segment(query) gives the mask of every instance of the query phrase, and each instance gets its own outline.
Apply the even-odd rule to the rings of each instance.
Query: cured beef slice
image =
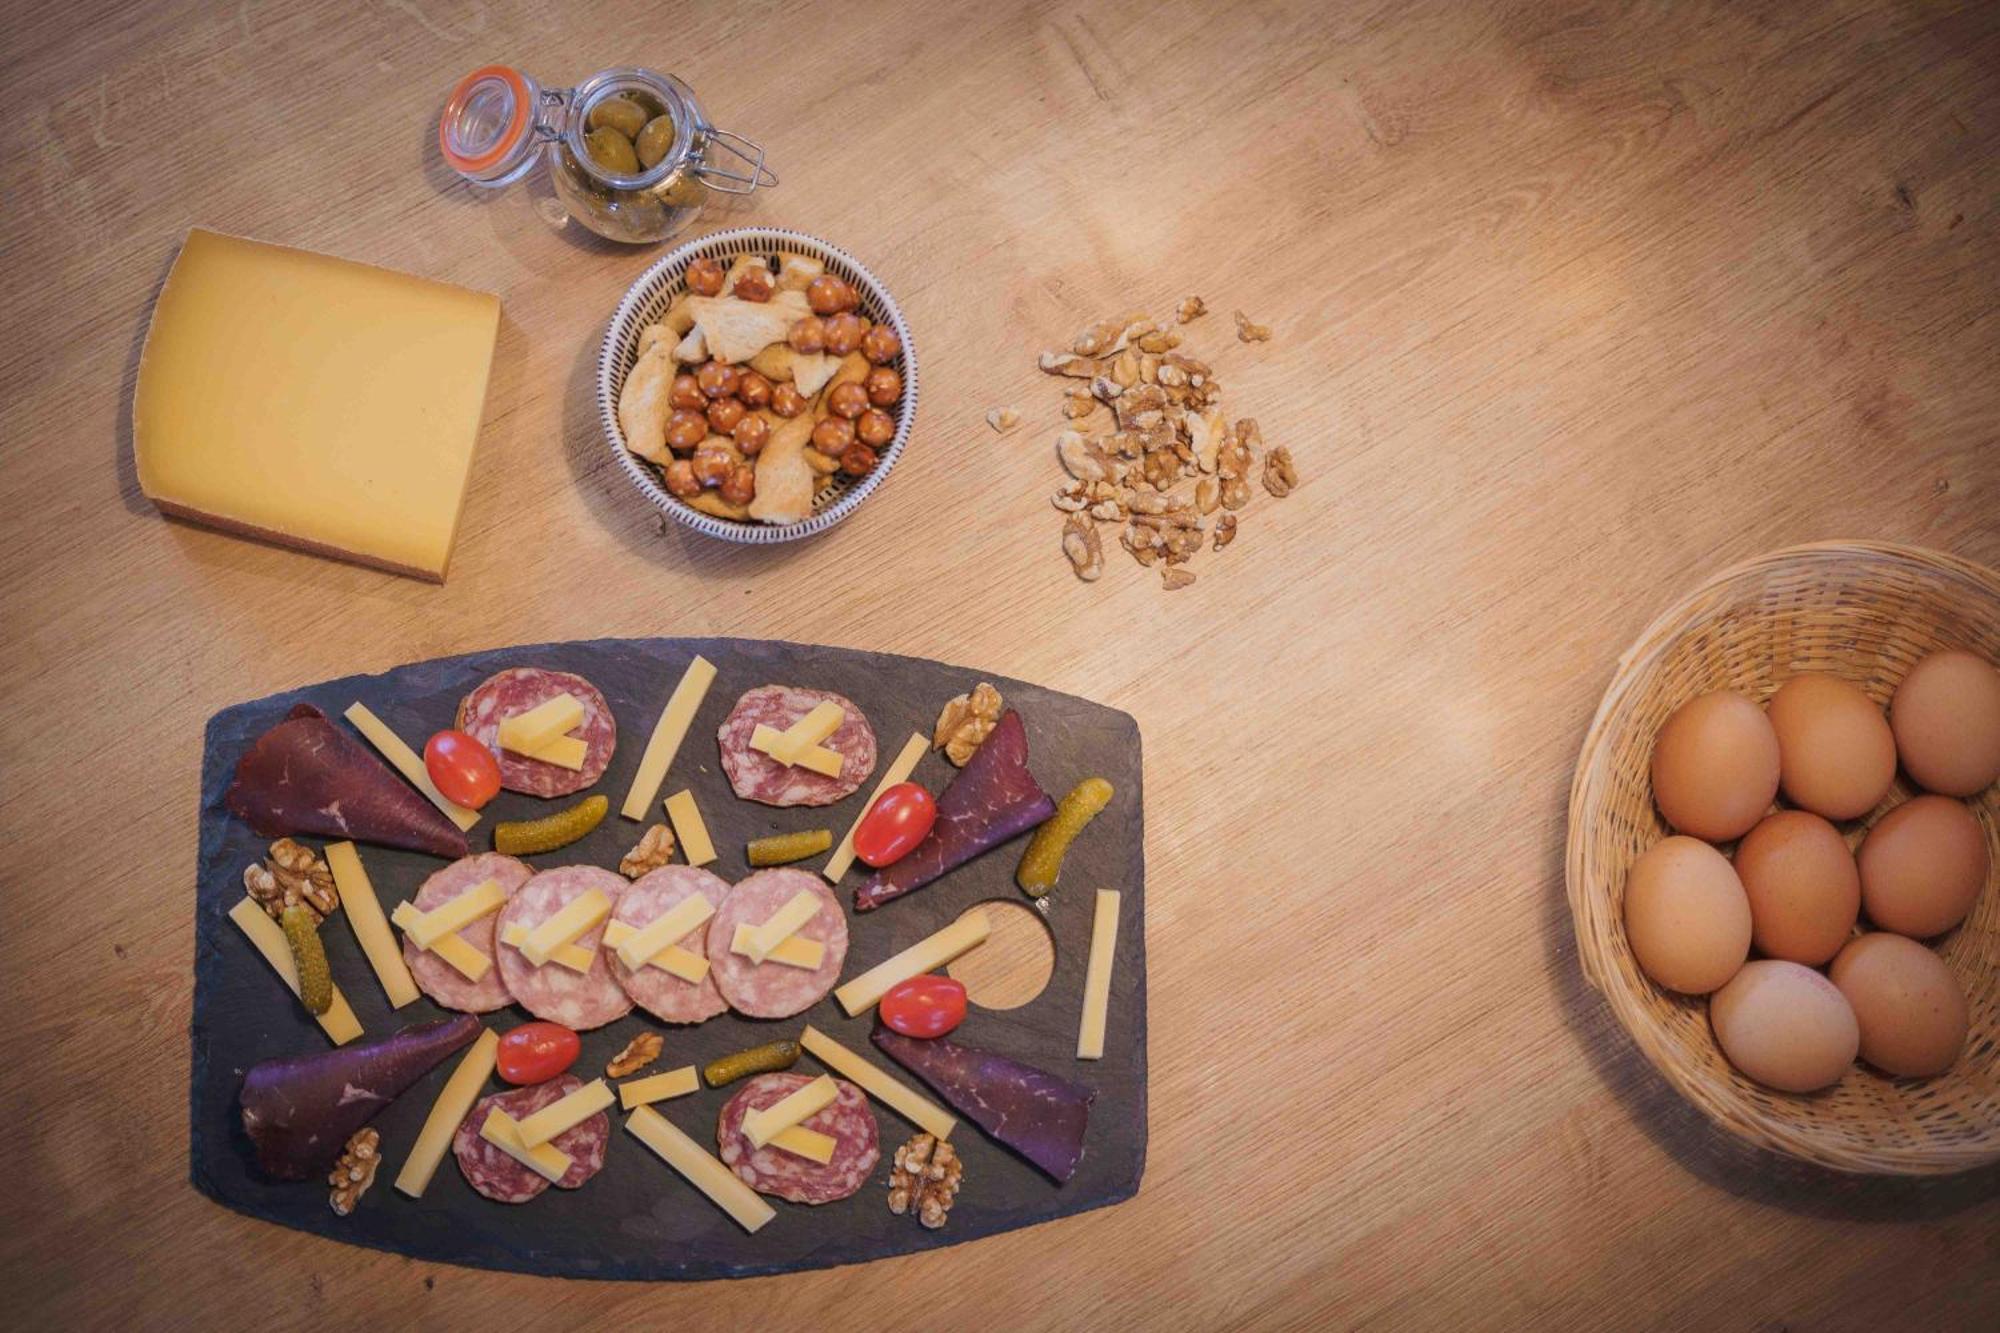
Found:
[[[1060,1183],[1068,1182],[1081,1159],[1090,1106],[1097,1092],[1011,1058],[941,1038],[924,1040],[910,1038],[878,1025],[871,1037],[878,1047],[929,1085],[936,1093],[998,1141],[1015,1150]]]
[[[260,1169],[276,1179],[301,1180],[327,1173],[351,1136],[388,1104],[447,1057],[472,1042],[481,1027],[477,1019],[467,1015],[414,1026],[386,1038],[298,1058],[262,1061],[248,1069],[238,1098],[244,1127],[256,1149]]]
[[[279,723],[259,737],[241,759],[225,796],[225,806],[264,838],[298,835],[353,839],[456,859],[469,853],[465,835],[391,769],[314,706],[300,703]]]
[[[862,913],[931,883],[955,868],[1043,823],[1055,813],[1055,804],[1028,771],[1026,731],[1016,710],[1004,711],[995,728],[936,800],[937,816],[931,831],[915,849],[894,864],[877,871],[855,891],[855,910]]]
[[[865,1095],[852,1083],[836,1079],[836,1100],[801,1122],[804,1127],[835,1138],[836,1146],[831,1160],[823,1165],[770,1144],[760,1149],[753,1147],[741,1128],[750,1111],[767,1109],[814,1080],[810,1076],[792,1073],[771,1073],[752,1078],[724,1105],[717,1118],[718,1155],[743,1181],[759,1192],[811,1206],[850,1197],[866,1183],[879,1159],[879,1127]]]

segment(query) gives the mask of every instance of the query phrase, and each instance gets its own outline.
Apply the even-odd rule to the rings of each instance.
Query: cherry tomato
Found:
[[[433,783],[446,798],[466,808],[477,809],[489,802],[500,789],[501,775],[495,754],[473,736],[458,730],[445,730],[434,734],[427,741],[424,752],[425,767]]]
[[[856,855],[869,866],[879,868],[893,864],[914,849],[930,831],[936,819],[936,806],[931,794],[918,783],[904,782],[888,788],[860,823],[855,836]]]
[[[497,1049],[497,1069],[503,1079],[517,1085],[538,1084],[557,1077],[566,1071],[577,1059],[580,1049],[580,1039],[577,1033],[559,1024],[543,1021],[534,1021],[515,1027],[500,1037]]]
[[[967,1010],[967,992],[963,983],[947,976],[926,974],[910,978],[891,988],[880,1002],[879,1013],[883,1022],[894,1031],[913,1038],[936,1038],[951,1032],[964,1020]]]

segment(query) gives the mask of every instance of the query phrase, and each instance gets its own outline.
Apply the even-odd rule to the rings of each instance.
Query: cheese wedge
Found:
[[[810,771],[829,777],[838,777],[844,761],[839,753],[817,744],[800,747],[786,747],[784,743],[785,734],[763,724],[754,727],[750,747],[766,754],[778,762],[793,766],[805,767]]]
[[[497,1061],[498,1034],[485,1028],[454,1070],[433,1105],[394,1183],[397,1190],[413,1198],[422,1197],[450,1146],[457,1129],[478,1098]]]
[[[479,813],[453,803],[440,792],[430,778],[426,767],[419,755],[363,704],[356,702],[345,711],[344,717],[409,782],[461,830],[468,830],[479,821]]]
[[[810,971],[817,970],[824,961],[825,948],[823,943],[793,934],[787,937],[767,953],[765,961]],[[751,942],[757,929],[748,923],[739,923],[735,929],[732,941],[732,952],[749,956]]]
[[[543,1143],[531,1148],[520,1140],[518,1122],[497,1108],[490,1112],[480,1131],[481,1137],[529,1168],[553,1182],[558,1181],[566,1172],[571,1162],[569,1157],[551,1144]]]
[[[554,950],[572,941],[605,919],[612,910],[613,902],[602,892],[593,888],[569,902],[554,914],[532,929],[526,941],[519,947],[524,956],[537,967],[548,963]]]
[[[862,1057],[813,1027],[807,1026],[799,1039],[802,1047],[830,1070],[857,1086],[923,1131],[942,1141],[949,1138],[957,1122],[955,1117]]]
[[[682,790],[667,798],[664,807],[688,865],[698,867],[713,862],[717,855],[712,841],[690,791]]]
[[[990,921],[983,909],[974,908],[948,926],[897,954],[838,988],[833,994],[849,1016],[855,1016],[876,1004],[887,991],[902,981],[944,965],[984,941],[990,932]]]
[[[502,748],[525,753],[565,735],[583,722],[585,710],[581,700],[569,692],[564,692],[524,712],[504,719],[498,727],[496,739]]]
[[[631,1112],[626,1121],[626,1128],[731,1217],[748,1232],[754,1233],[774,1218],[776,1210],[729,1169],[651,1107],[641,1106]]]
[[[559,946],[550,952],[549,961],[579,974],[590,972],[597,951],[572,943],[567,943]],[[529,928],[519,923],[511,923],[501,931],[502,942],[525,953],[525,945],[530,936]]]
[[[497,911],[507,903],[507,894],[495,880],[487,880],[427,912],[420,911],[416,918],[410,919],[406,931],[419,948],[430,949],[442,938],[452,934],[482,917]]]
[[[698,654],[690,663],[673,691],[651,734],[621,810],[621,816],[629,820],[643,820],[656,798],[670,766],[716,674],[714,666]]]
[[[522,1119],[516,1125],[520,1141],[529,1148],[548,1142],[560,1134],[612,1105],[616,1099],[610,1087],[601,1077]]]
[[[838,1096],[838,1088],[831,1076],[821,1075],[769,1107],[748,1113],[743,1120],[743,1132],[755,1148],[765,1147],[777,1133],[797,1125],[831,1103]]]
[[[824,905],[819,894],[809,890],[800,890],[768,919],[755,928],[743,953],[757,963],[763,963],[783,940],[792,935],[814,918]]]
[[[346,841],[326,845],[323,853],[339,894],[347,922],[384,991],[392,1010],[417,1000],[419,992],[374,889],[362,865],[354,844]]]
[[[644,960],[643,964],[656,967],[693,984],[699,984],[707,975],[710,965],[706,958],[695,954],[677,944],[669,944]],[[613,920],[606,925],[602,940],[604,947],[615,949],[638,932],[626,923]]]
[[[429,949],[468,980],[475,983],[481,980],[491,966],[491,959],[459,935],[454,934],[441,937]],[[422,918],[422,913],[406,900],[396,908],[392,919],[397,926],[408,932],[413,924]]]
[[[676,944],[714,915],[715,907],[704,894],[695,893],[628,936],[624,936],[616,947],[619,958],[627,968],[637,971],[668,946]]]
[[[1121,896],[1118,891],[1100,890],[1096,896],[1092,935],[1084,988],[1083,1008],[1076,1055],[1078,1059],[1101,1059],[1104,1053],[1105,1033]]]
[[[629,1111],[639,1106],[691,1094],[699,1090],[700,1082],[696,1068],[691,1065],[685,1067],[626,1082],[618,1086],[618,1092],[622,1108]]]
[[[919,732],[911,736],[887,769],[824,868],[822,874],[831,882],[837,883],[851,867],[855,859],[854,839],[861,822],[887,789],[907,780],[929,747],[928,739]]]
[[[793,1125],[772,1136],[769,1145],[823,1165],[830,1162],[838,1144],[833,1137],[800,1125]]]
[[[228,914],[295,996],[300,992],[296,965],[282,928],[252,899],[246,896],[233,906]],[[345,1044],[362,1034],[362,1028],[343,994],[336,985],[332,991],[332,1000],[327,1012],[313,1016],[336,1046]]]

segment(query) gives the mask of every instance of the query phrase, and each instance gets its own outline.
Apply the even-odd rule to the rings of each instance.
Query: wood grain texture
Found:
[[[1764,549],[1837,536],[1909,541],[2000,564],[2000,9],[1969,3],[1760,3],[950,4],[605,4],[590,16],[523,0],[131,6],[89,1],[10,14],[1,60],[15,105],[0,129],[0,489],[0,886],[7,1109],[26,1138],[0,1213],[0,1275],[34,1315],[62,1325],[410,1321],[463,1325],[658,1318],[855,1325],[1178,1326],[1992,1327],[2000,1306],[2000,1208],[1992,1175],[1923,1186],[1826,1178],[1732,1149],[1652,1075],[1578,976],[1561,884],[1564,800],[1579,740],[1619,652],[1667,601],[1712,570]],[[1121,1208],[949,1251],[851,1270],[667,1292],[462,1272],[366,1253],[229,1216],[187,1186],[185,1098],[199,721],[222,704],[329,677],[498,643],[653,633],[777,636],[972,661],[1130,710],[1147,732],[1154,1131],[1145,1190]],[[853,251],[896,292],[923,349],[925,400],[909,458],[855,520],[805,548],[729,550],[659,526],[610,465],[593,414],[591,368],[603,320],[651,257],[549,226],[529,189],[475,196],[436,159],[434,114],[458,74],[498,58],[560,83],[618,61],[661,62],[693,83],[718,121],[763,139],[785,184],[738,216],[807,229]],[[475,476],[449,583],[440,589],[164,522],[136,494],[126,421],[143,322],[181,236],[195,222],[498,291],[505,311]],[[1238,410],[1298,457],[1302,488],[1247,510],[1240,539],[1192,588],[1168,596],[1116,552],[1101,584],[1077,585],[1056,552],[1053,387],[1032,356],[1095,316],[1193,292],[1276,326],[1257,348],[1197,325]],[[983,413],[1009,401],[1028,411],[1016,435],[993,437]]]

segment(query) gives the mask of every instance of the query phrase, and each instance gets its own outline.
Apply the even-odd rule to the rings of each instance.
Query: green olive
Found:
[[[649,118],[647,111],[635,101],[626,96],[613,96],[598,102],[591,108],[587,118],[587,128],[593,131],[605,127],[613,128],[628,140],[638,134]]]
[[[670,115],[659,115],[648,121],[636,136],[635,146],[638,159],[644,167],[650,169],[666,157],[673,147],[675,136],[675,127]]]
[[[590,130],[585,140],[586,147],[591,158],[600,168],[611,173],[625,175],[636,174],[640,168],[631,140],[617,129],[607,125]]]

